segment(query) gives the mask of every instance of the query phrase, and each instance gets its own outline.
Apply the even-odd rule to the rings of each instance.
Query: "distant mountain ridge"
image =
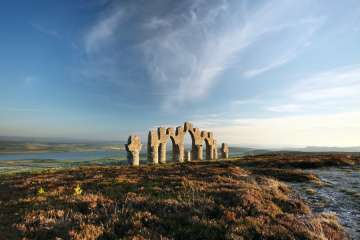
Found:
[[[0,136],[0,142],[17,142],[38,143],[53,143],[60,144],[58,143],[71,144],[110,144],[115,143],[119,144],[123,144],[127,141],[123,140],[114,141],[108,140],[109,141],[103,140],[98,140],[100,141],[95,140],[77,139],[73,138],[53,137],[31,137],[11,136]]]
[[[0,147],[8,144],[17,143],[27,143],[39,145],[44,144],[66,144],[89,145],[112,145],[110,144],[122,145],[127,142],[124,140],[113,141],[109,140],[108,141],[104,140],[91,140],[70,138],[54,137],[32,137],[10,136],[0,136]],[[337,147],[315,146],[309,146],[300,148],[284,147],[285,148],[248,147],[232,146],[230,145],[233,153],[235,152],[241,155],[253,155],[264,154],[268,152],[290,151],[307,152],[360,152],[360,146],[344,147]],[[142,143],[146,145],[146,141]]]
[[[360,146],[348,147],[324,147],[312,146],[308,146],[308,147],[296,149],[296,150],[300,151],[313,152],[360,152]]]
[[[242,155],[255,155],[264,154],[272,152],[284,152],[282,151],[289,152],[360,152],[360,146],[346,147],[330,147],[310,146],[306,146],[308,147],[298,148],[260,148],[238,147],[230,147],[230,152],[234,152],[239,153]]]

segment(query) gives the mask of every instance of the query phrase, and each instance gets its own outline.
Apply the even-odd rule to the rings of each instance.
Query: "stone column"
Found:
[[[179,150],[178,155],[178,161],[182,163],[183,162],[185,161],[184,152],[184,145],[182,144],[178,144],[178,152]]]
[[[213,154],[214,160],[216,160],[218,159],[218,150],[216,146],[213,148],[213,152],[214,156]]]
[[[227,159],[229,156],[229,148],[227,144],[226,143],[222,143],[221,152],[221,156],[222,158]]]
[[[128,138],[128,142],[125,146],[127,153],[128,162],[133,166],[139,166],[140,161],[140,157],[139,157],[142,146],[140,137],[136,135],[133,135]]]
[[[157,131],[153,130],[150,130],[148,136],[148,142],[147,146],[148,156],[148,162],[154,164],[158,164],[159,160],[158,154],[159,148],[158,150],[159,144]]]
[[[215,139],[213,143],[214,147],[214,160],[217,160],[218,158],[218,152],[217,143]]]
[[[191,151],[187,151],[187,157],[186,161],[191,162],[192,160],[192,155]]]
[[[159,150],[160,158],[159,160],[161,164],[165,164],[166,162],[166,143],[161,143],[160,146]]]
[[[214,146],[212,145],[207,146],[209,147],[209,152],[208,150],[209,155],[208,160],[214,160]]]
[[[203,146],[202,145],[198,145],[196,146],[197,150],[196,148],[197,154],[197,160],[203,160]]]
[[[179,150],[178,145],[173,143],[172,146],[173,146],[172,149],[173,150],[172,153],[172,159],[174,162],[179,161]]]
[[[191,160],[197,160],[198,158],[198,150],[197,152],[198,148],[196,145],[192,145],[190,152],[191,152]]]
[[[151,148],[151,163],[156,164],[160,163],[159,162],[158,147],[157,145],[153,146]]]
[[[210,159],[211,154],[210,153],[211,148],[208,144],[206,147],[206,152],[205,150],[206,154],[206,160],[210,160],[211,158]]]

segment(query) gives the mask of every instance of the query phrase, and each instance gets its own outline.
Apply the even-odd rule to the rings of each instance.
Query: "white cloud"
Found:
[[[281,24],[277,26],[272,27],[272,31],[279,31],[289,29],[294,29],[299,28],[299,30],[303,29],[300,34],[295,35],[298,39],[294,42],[292,46],[277,57],[271,58],[270,62],[262,66],[257,66],[253,68],[247,69],[243,72],[243,76],[250,78],[264,73],[280,67],[288,63],[293,60],[307,47],[311,45],[310,39],[318,29],[322,26],[325,21],[325,17],[320,17],[316,18],[307,18],[301,19],[294,23]],[[299,27],[303,26],[307,27],[304,29]]]
[[[229,119],[225,120],[219,119],[216,121],[201,120],[193,122],[198,126],[212,129],[218,138],[219,142],[227,142],[235,144],[241,144],[245,146],[258,146],[260,145],[270,147],[297,146],[360,146],[359,138],[360,128],[360,112],[345,112],[347,113],[327,114],[319,114],[313,115],[284,117],[268,118],[251,118]]]
[[[349,66],[341,67],[327,71],[316,73],[307,77],[293,81],[292,80],[290,85],[273,93],[279,98],[274,100],[279,104],[273,105],[274,98],[268,100],[268,104],[264,106],[266,110],[271,112],[292,113],[326,112],[351,111],[357,110],[360,103],[360,65],[351,65]],[[266,103],[265,98],[262,102]]]
[[[171,26],[171,22],[162,18],[154,17],[152,17],[149,21],[144,24],[144,27],[151,30],[157,29],[163,27],[169,27]]]
[[[246,2],[232,1],[227,0],[210,2],[199,0],[180,2],[178,7],[165,12],[154,10],[144,11],[135,5],[112,5],[113,9],[106,11],[102,18],[92,26],[85,36],[85,49],[88,54],[97,53],[85,60],[85,69],[93,78],[110,81],[119,86],[125,85],[121,82],[130,81],[124,74],[130,69],[123,62],[129,53],[131,61],[143,55],[143,63],[136,59],[133,71],[140,72],[144,69],[149,73],[149,78],[145,84],[136,84],[145,86],[158,97],[161,104],[167,110],[175,109],[181,105],[207,97],[216,84],[221,84],[220,80],[226,81],[225,75],[229,69],[240,69],[239,81],[249,81],[244,76],[249,78],[282,66],[295,58],[309,45],[310,39],[323,23],[325,18],[307,14],[308,7],[312,5],[312,1],[303,1],[294,3],[284,0],[266,2],[252,5],[251,9],[247,8]],[[255,52],[257,47],[263,42],[271,42],[273,36],[292,35],[290,43],[263,62],[256,59],[263,59],[255,54],[255,62],[248,64],[245,54],[254,48]],[[124,17],[131,18],[131,27],[125,28],[120,27],[124,21]],[[127,39],[134,39],[133,45],[129,47]],[[263,49],[264,56],[272,46]],[[117,50],[122,44],[126,44],[126,48]],[[297,13],[292,14],[293,7],[298,9]],[[122,36],[128,35],[124,43]],[[137,11],[126,11],[133,8]]]
[[[85,48],[87,52],[87,53],[91,53],[95,52],[103,47],[112,39],[115,33],[116,29],[119,25],[124,15],[124,14],[123,10],[118,8],[114,11],[111,14],[107,15],[95,24],[86,35],[85,38]]]
[[[180,104],[205,97],[227,69],[234,64],[236,57],[245,49],[270,33],[279,33],[290,28],[307,25],[311,29],[301,35],[301,44],[297,43],[291,50],[287,49],[286,54],[266,66],[245,71],[245,75],[249,77],[257,75],[285,64],[296,56],[299,49],[309,43],[309,37],[314,33],[322,19],[314,18],[305,18],[300,20],[296,17],[289,17],[288,12],[293,6],[285,1],[278,4],[269,3],[251,12],[246,12],[236,4],[231,5],[226,0],[208,9],[199,1],[195,1],[200,10],[194,11],[192,7],[187,14],[183,14],[179,20],[176,16],[169,16],[164,22],[177,22],[177,26],[173,24],[171,28],[150,39],[143,44],[142,49],[145,55],[145,63],[154,83],[165,92],[172,93],[164,99],[164,104],[169,110]]]
[[[273,112],[289,113],[293,113],[300,112],[304,110],[304,107],[302,105],[296,104],[285,104],[283,105],[279,105],[267,107],[267,110]]]
[[[36,30],[41,33],[58,39],[61,39],[62,37],[56,30],[47,28],[42,25],[35,23],[31,23],[30,25]]]
[[[296,82],[291,88],[288,94],[289,96],[297,101],[312,101],[335,99],[341,98],[345,98],[350,100],[359,99],[360,85],[360,65],[351,65],[320,73],[315,74],[307,78],[301,79]]]
[[[243,75],[250,78],[264,73],[281,66],[284,65],[293,59],[297,56],[297,53],[294,53],[287,55],[274,60],[273,62],[268,65],[244,71]]]

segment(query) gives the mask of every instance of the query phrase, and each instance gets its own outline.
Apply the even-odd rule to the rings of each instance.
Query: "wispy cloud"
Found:
[[[282,105],[279,105],[267,107],[267,110],[272,112],[276,112],[295,113],[300,112],[304,110],[304,107],[302,105],[296,104],[286,104]]]
[[[251,69],[244,71],[243,75],[246,77],[250,78],[262,74],[271,70],[279,67],[287,63],[293,59],[297,56],[297,52],[295,52],[288,55],[283,56],[277,59],[274,59],[273,62],[265,66],[262,66],[257,68]]]
[[[181,22],[164,31],[157,36],[144,43],[143,48],[146,58],[147,67],[152,78],[164,91],[168,91],[173,94],[164,100],[165,106],[171,108],[175,105],[205,97],[225,71],[234,64],[236,56],[249,46],[272,33],[276,33],[303,25],[311,26],[305,34],[301,32],[301,44],[297,43],[284,55],[273,61],[268,65],[257,68],[246,70],[244,75],[248,77],[254,76],[280,66],[295,58],[298,53],[318,27],[319,19],[293,19],[285,16],[291,6],[286,3],[276,5],[269,3],[250,13],[246,12],[236,4],[223,1],[209,8],[205,5],[201,5],[202,10],[194,11],[194,8],[189,8],[188,12],[183,14],[181,19],[162,20],[166,22]],[[200,5],[200,1],[195,1]],[[232,24],[233,20],[237,24]],[[283,23],[289,21],[291,23]]]
[[[319,114],[260,118],[234,118],[220,119],[209,121],[207,119],[196,121],[195,124],[211,128],[216,134],[220,142],[224,141],[239,144],[245,146],[260,146],[273,147],[296,146],[354,146],[358,140],[358,134],[360,131],[360,113],[356,112],[347,112],[343,113]]]
[[[95,52],[105,46],[110,41],[113,39],[116,29],[120,24],[120,22],[124,15],[123,9],[117,8],[115,10],[101,18],[90,30],[85,37],[85,46],[87,53],[91,53]]]
[[[44,26],[37,23],[31,23],[30,25],[36,30],[41,33],[58,39],[61,39],[62,37],[58,31],[56,31],[56,30],[45,27]]]
[[[360,65],[352,65],[334,69],[329,71],[318,73],[303,79],[298,80],[291,88],[289,92],[289,96],[292,96],[295,100],[302,101],[315,101],[329,99],[345,98],[352,99],[356,98],[359,99],[360,85]]]
[[[243,71],[243,75],[248,78],[254,77],[280,67],[286,64],[295,59],[298,55],[302,53],[305,48],[311,45],[311,38],[320,28],[324,23],[326,18],[324,17],[319,17],[315,18],[311,17],[312,18],[304,18],[297,22],[289,24],[281,24],[273,29],[279,29],[277,30],[295,29],[299,29],[299,33],[295,35],[296,39],[290,47],[285,48],[281,54],[270,59],[269,63],[261,66],[256,66],[253,68],[247,69]]]
[[[237,112],[236,109],[240,108],[238,107],[253,106],[251,107],[258,105],[263,105],[265,100],[259,97],[254,97],[252,98],[242,99],[238,99],[229,101],[229,104],[228,104],[230,112]]]
[[[295,4],[299,13],[291,14],[294,4],[284,0],[254,4],[250,10],[245,1],[236,1],[226,0],[209,2],[201,0],[177,2],[176,7],[166,8],[165,12],[158,10],[163,8],[151,8],[147,12],[137,6],[134,11],[128,11],[134,7],[130,4],[110,4],[111,8],[102,11],[103,15],[89,29],[85,37],[84,47],[88,55],[95,55],[92,60],[87,59],[88,68],[84,69],[92,75],[101,73],[98,78],[122,82],[125,78],[121,75],[130,68],[122,62],[129,50],[131,55],[137,58],[132,66],[136,66],[136,72],[147,72],[148,78],[140,85],[146,85],[150,92],[155,92],[165,110],[169,110],[207,97],[216,84],[220,84],[228,70],[236,68],[240,70],[239,81],[249,81],[245,78],[253,77],[284,65],[298,56],[309,43],[311,37],[320,27],[325,17],[314,17],[306,13],[307,7],[312,2],[307,0]],[[266,61],[255,61],[251,64],[245,59],[246,53],[274,36],[281,36],[291,31],[293,37],[281,51],[275,53]],[[120,49],[115,45],[120,42],[127,46]],[[273,46],[269,45],[263,50],[264,54]],[[132,24],[121,27],[124,22],[129,23],[130,18]],[[150,4],[159,4],[157,0]],[[255,59],[264,59],[260,55]],[[109,60],[110,64],[103,64]]]
[[[277,99],[272,99],[265,108],[268,111],[282,113],[295,113],[321,111],[330,111],[335,112],[339,110],[350,109],[355,110],[360,102],[360,65],[350,65],[312,74],[310,76],[295,80],[290,80],[290,85],[285,87],[285,89],[277,89]],[[272,104],[273,101],[280,102],[284,102],[279,104]]]
[[[165,19],[156,17],[152,17],[148,22],[145,22],[144,27],[151,30],[157,29],[165,27],[170,27],[172,23]]]

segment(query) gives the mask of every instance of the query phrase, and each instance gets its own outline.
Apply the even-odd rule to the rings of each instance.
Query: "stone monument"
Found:
[[[125,146],[127,153],[127,157],[129,164],[133,166],[137,166],[139,165],[140,157],[139,157],[142,146],[140,137],[136,135],[132,135],[128,138],[128,142]]]
[[[221,157],[225,159],[227,159],[229,156],[229,148],[227,144],[226,143],[222,143],[221,150]]]
[[[171,141],[172,151],[172,160],[178,162],[202,160],[216,160],[218,157],[217,143],[212,132],[207,131],[196,128],[189,122],[185,122],[184,125],[175,128],[169,128],[159,127],[156,129],[150,130],[148,135],[147,152],[147,159],[150,164],[167,163],[167,141]],[[139,155],[141,148],[140,136],[133,135],[129,137],[128,142],[125,146],[127,151],[129,164],[136,166],[139,165]],[[185,152],[185,145],[184,140],[187,133],[191,136],[191,149],[189,152]],[[223,143],[221,150],[221,156],[224,158],[228,158],[229,149],[227,144]],[[205,156],[203,156],[203,150],[205,150]]]

